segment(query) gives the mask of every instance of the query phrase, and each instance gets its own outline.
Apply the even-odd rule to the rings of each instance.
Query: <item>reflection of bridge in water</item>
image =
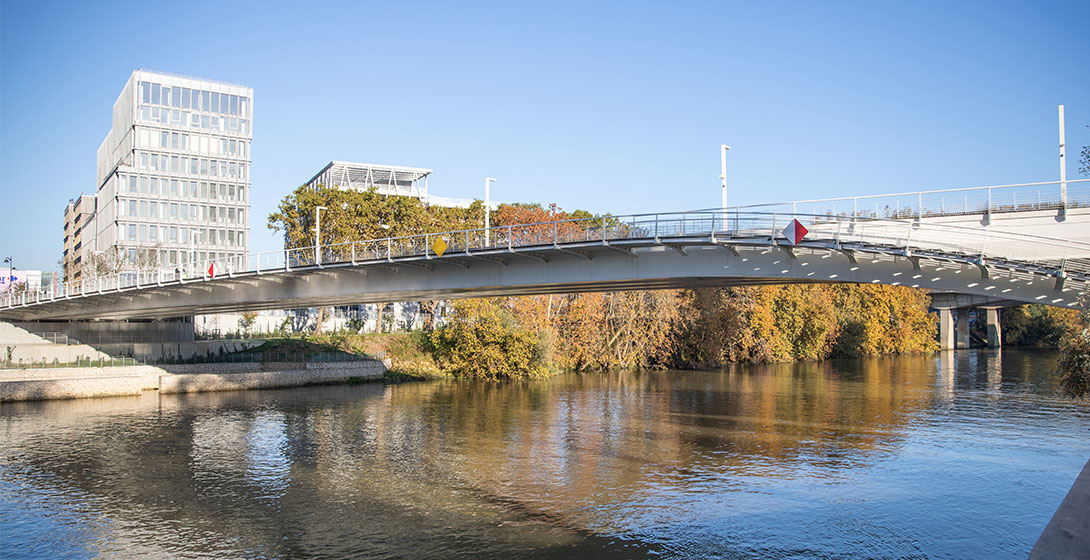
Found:
[[[968,305],[999,307],[1028,301],[1070,308],[1090,283],[1090,181],[1073,181],[1070,188],[1048,183],[927,192],[676,213],[600,217],[335,244],[252,255],[245,260],[201,263],[201,272],[159,269],[132,271],[115,276],[91,278],[38,292],[16,294],[0,299],[0,318],[17,320],[164,317],[234,311],[487,296],[614,290],[820,282],[877,283],[922,288],[974,298],[942,300],[943,346],[953,346],[952,309]],[[795,219],[810,231],[798,244],[792,244],[781,231]]]

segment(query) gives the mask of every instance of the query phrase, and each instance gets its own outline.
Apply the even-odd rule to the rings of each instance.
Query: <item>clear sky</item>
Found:
[[[432,168],[431,192],[441,196],[483,198],[483,177],[494,176],[493,199],[555,203],[566,209],[633,213],[713,207],[719,204],[719,144],[731,144],[728,168],[732,204],[1051,180],[1058,179],[1057,105],[1066,104],[1069,177],[1077,177],[1078,148],[1090,140],[1090,2],[742,2],[676,3],[498,2],[489,4],[384,2],[40,2],[3,0],[0,9],[0,250],[21,268],[56,270],[61,256],[64,204],[81,192],[95,192],[96,150],[110,128],[112,106],[133,69],[144,68],[244,84],[255,89],[250,251],[275,250],[282,240],[267,230],[265,218],[282,198],[333,159]]]

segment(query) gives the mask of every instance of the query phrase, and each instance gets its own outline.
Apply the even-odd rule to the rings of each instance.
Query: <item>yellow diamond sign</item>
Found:
[[[448,247],[448,245],[442,238],[438,238],[431,246],[432,251],[438,256],[442,256]]]

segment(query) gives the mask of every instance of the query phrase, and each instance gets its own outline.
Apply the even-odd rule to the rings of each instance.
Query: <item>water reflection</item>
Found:
[[[0,526],[28,525],[11,547],[20,555],[104,555],[387,557],[643,557],[648,555],[758,558],[869,556],[1023,557],[1087,457],[1090,417],[1085,406],[1055,395],[1051,373],[1055,357],[1043,352],[963,352],[840,362],[738,366],[712,372],[645,372],[563,376],[549,381],[500,384],[449,381],[389,386],[327,387],[272,391],[0,405]],[[40,523],[44,511],[56,517],[51,527]]]

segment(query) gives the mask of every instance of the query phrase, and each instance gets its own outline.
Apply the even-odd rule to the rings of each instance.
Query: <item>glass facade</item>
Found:
[[[205,268],[209,260],[217,260],[219,266],[245,267],[248,244],[252,125],[252,88],[137,70],[133,75],[115,106],[114,128],[100,149],[99,228],[100,250],[115,246],[135,264],[173,268],[194,266]]]

